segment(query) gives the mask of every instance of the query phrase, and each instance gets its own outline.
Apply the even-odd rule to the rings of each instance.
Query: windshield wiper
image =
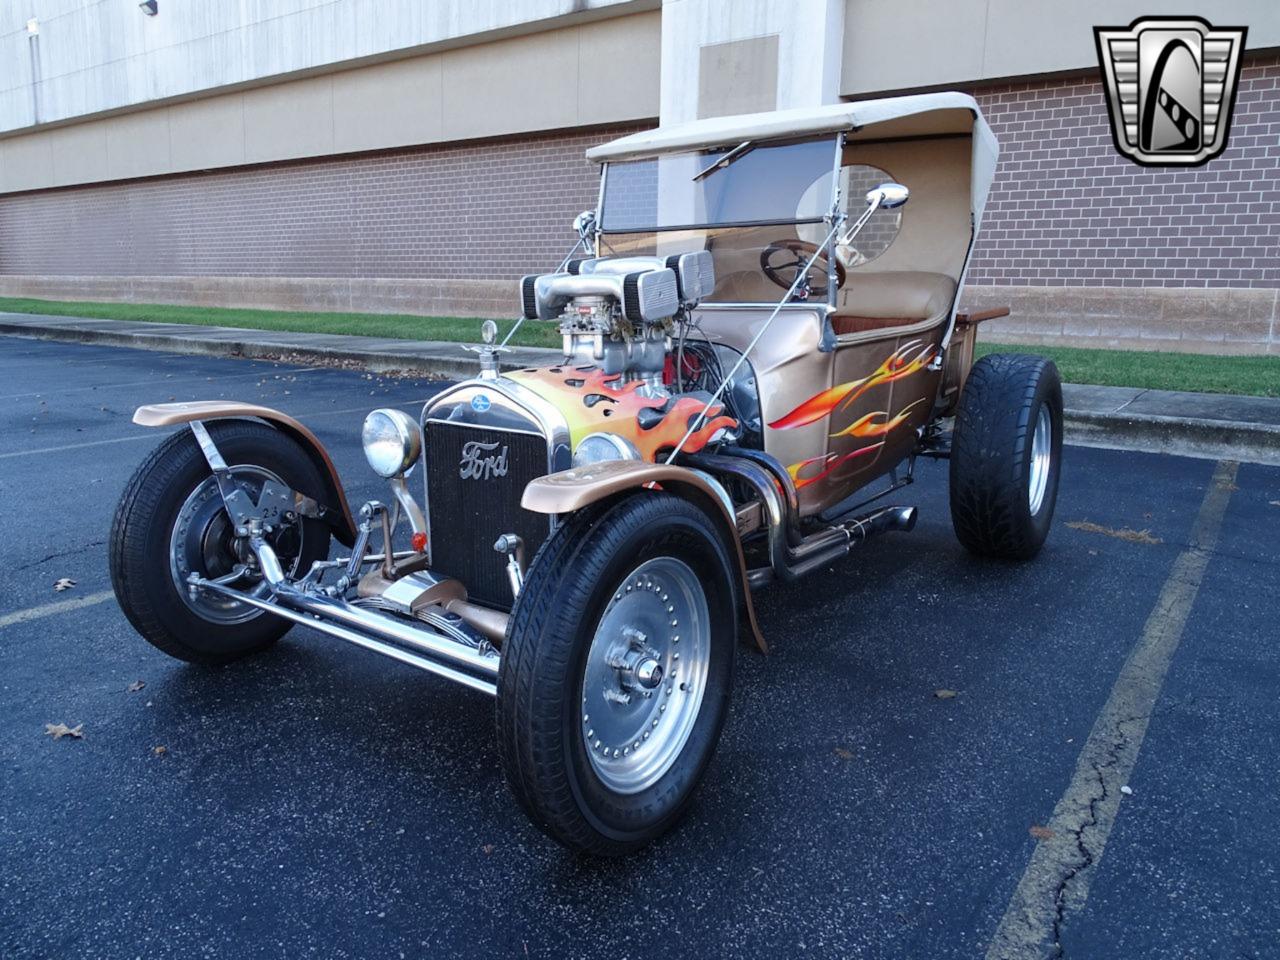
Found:
[[[692,178],[692,182],[698,182],[718,170],[726,167],[751,151],[755,146],[754,141],[747,140],[723,155],[698,173]]]

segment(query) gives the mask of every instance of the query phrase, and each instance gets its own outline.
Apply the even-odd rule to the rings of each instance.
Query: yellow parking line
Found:
[[[101,603],[114,597],[114,592],[107,590],[72,599],[57,601],[35,607],[0,615],[0,629],[53,615],[65,613]]]
[[[1234,461],[1218,462],[1185,550],[1177,558],[1138,641],[1124,665],[1078,759],[1072,780],[1056,806],[1047,825],[1050,835],[1039,842],[986,953],[987,960],[1021,960],[1048,956],[1058,945],[1064,922],[1084,908],[1092,873],[1100,861],[1122,799],[1121,787],[1128,783],[1173,655],[1179,644],[1220,531],[1239,465]]]

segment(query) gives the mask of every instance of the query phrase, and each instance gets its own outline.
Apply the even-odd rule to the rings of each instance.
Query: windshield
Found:
[[[820,221],[830,210],[837,137],[828,137],[820,140],[770,145],[733,146],[607,164],[600,224],[603,232],[620,233],[700,227]],[[728,163],[715,169],[708,169],[724,158]]]

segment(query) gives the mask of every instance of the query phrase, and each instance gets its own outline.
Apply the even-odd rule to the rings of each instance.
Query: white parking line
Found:
[[[157,434],[151,431],[124,437],[82,442],[82,443],[0,453],[0,459],[29,456],[74,450],[102,445],[143,440],[156,440]],[[304,421],[325,417],[363,412],[373,409],[372,404],[355,408],[325,411],[305,415]],[[425,404],[426,398],[398,403],[386,404],[393,407],[418,406]]]
[[[31,456],[125,442],[133,442],[146,439],[154,439],[155,435],[150,433],[124,437],[82,442],[81,443],[18,451],[11,451],[0,453],[0,459]]]
[[[1171,661],[1178,646],[1218,537],[1239,465],[1231,460],[1218,463],[1193,528],[1188,546],[1177,558],[1139,639],[1125,663],[1081,752],[1071,781],[1046,826],[1052,835],[1040,841],[1004,914],[986,954],[987,960],[1023,960],[1060,955],[1060,936],[1064,921],[1084,908],[1092,875],[1100,861],[1122,799],[1121,789],[1129,780]]]
[[[228,380],[257,378],[263,380],[285,382],[284,376],[324,369],[325,368],[314,367],[289,368],[286,375],[268,370],[237,374],[219,374],[215,377],[197,374],[181,378],[167,377],[152,377],[142,380],[62,388],[54,387],[45,390],[0,396],[0,401],[14,400],[37,397],[51,397],[56,398],[73,392],[96,391],[105,391],[162,383],[167,387],[198,382],[220,382]]]
[[[0,615],[0,629],[48,616],[65,613],[101,603],[114,597],[114,592],[107,590],[72,599],[53,602],[35,607]]]

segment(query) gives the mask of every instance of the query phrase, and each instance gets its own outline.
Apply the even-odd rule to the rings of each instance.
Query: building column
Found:
[[[663,0],[660,120],[663,125],[716,116],[814,106],[838,102],[841,71],[845,4],[843,0]]]

